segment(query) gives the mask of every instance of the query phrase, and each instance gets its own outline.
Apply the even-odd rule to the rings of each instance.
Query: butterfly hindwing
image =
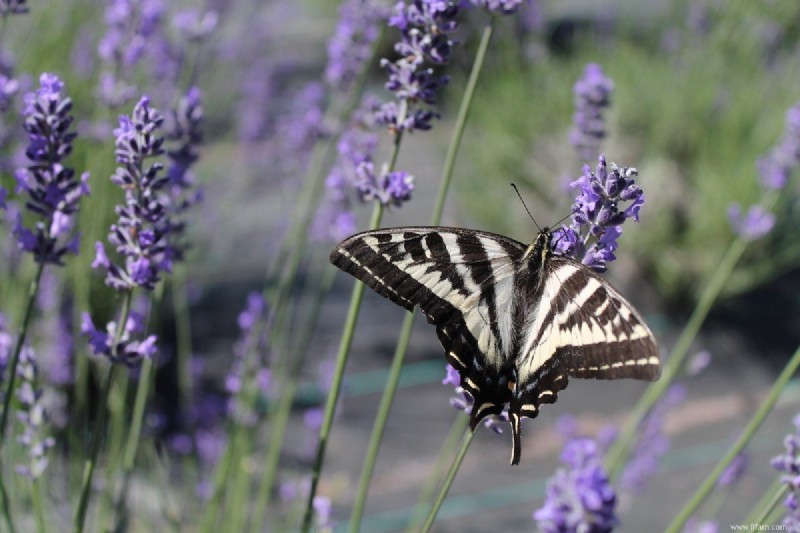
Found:
[[[556,402],[558,392],[566,387],[569,377],[603,379],[631,378],[651,381],[658,378],[660,371],[659,349],[651,332],[634,308],[606,281],[589,268],[566,257],[551,256],[545,264],[541,291],[536,308],[522,334],[525,339],[516,360],[518,381],[508,416],[535,417],[540,404]],[[513,456],[518,460],[520,452],[516,449]]]

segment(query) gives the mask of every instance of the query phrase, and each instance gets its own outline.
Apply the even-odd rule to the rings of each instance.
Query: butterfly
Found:
[[[461,385],[474,399],[469,422],[473,430],[484,417],[501,414],[507,404],[512,437],[511,464],[519,464],[521,451],[520,432],[521,417],[537,417],[541,404],[556,402],[558,392],[566,388],[569,378],[656,380],[660,374],[659,350],[655,338],[641,316],[621,294],[593,270],[571,258],[557,255],[549,248],[553,233],[545,227],[528,246],[510,238],[482,231],[443,227],[398,227],[363,232],[345,239],[331,252],[330,262],[409,311],[418,306],[435,327],[449,363],[459,372]]]

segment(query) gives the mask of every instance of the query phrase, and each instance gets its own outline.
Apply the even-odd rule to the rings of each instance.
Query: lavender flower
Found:
[[[173,19],[172,24],[186,41],[193,42],[197,42],[205,40],[217,27],[219,19],[219,14],[215,11],[211,10],[201,14],[196,9],[188,9],[176,13]]]
[[[787,486],[790,491],[784,503],[787,510],[783,522],[790,532],[800,530],[800,414],[794,418],[795,432],[786,436],[784,440],[785,453],[774,457],[771,461],[772,468],[783,473],[782,480]]]
[[[152,36],[158,31],[162,20],[164,6],[162,0],[107,0],[105,15],[107,31],[98,44],[98,53],[105,66],[101,74],[98,95],[103,103],[113,108],[123,105],[135,95],[135,88],[124,79],[133,66],[140,61]]]
[[[163,199],[159,193],[169,184],[169,176],[159,175],[164,166],[158,162],[146,167],[146,160],[163,154],[164,138],[157,134],[164,120],[159,112],[151,107],[147,97],[143,97],[135,107],[132,117],[121,116],[118,129],[114,131],[116,138],[116,159],[121,165],[111,178],[112,182],[125,190],[125,204],[116,206],[118,222],[112,225],[108,240],[124,258],[124,264],[119,265],[110,261],[101,242],[96,242],[96,256],[92,267],[106,269],[106,284],[120,292],[128,292],[137,287],[152,291],[163,272],[170,272],[174,253],[167,241],[171,229]]]
[[[607,263],[616,259],[614,252],[618,246],[618,239],[622,233],[621,225],[630,217],[638,222],[639,211],[644,202],[643,192],[635,183],[636,169],[627,167],[619,168],[613,162],[609,169],[606,164],[605,156],[600,155],[596,173],[592,172],[588,166],[584,164],[584,174],[569,186],[580,189],[580,193],[572,207],[572,223],[568,226],[563,226],[554,232],[553,237],[554,246],[557,253],[572,257],[600,272],[605,272]],[[620,202],[630,202],[622,211]],[[594,237],[594,243],[588,243]]]
[[[18,440],[28,452],[28,462],[24,465],[18,465],[15,470],[23,476],[33,479],[40,477],[46,468],[48,463],[47,451],[55,445],[54,439],[48,435],[48,420],[42,401],[42,391],[38,388],[38,370],[33,350],[29,347],[24,347],[21,352],[17,372],[20,378],[20,383],[17,392],[17,397],[21,405],[21,410],[16,414],[23,427]]]
[[[26,0],[0,0],[0,17],[5,17],[11,14],[20,14],[27,13],[29,10],[26,4]]]
[[[378,148],[378,136],[375,130],[376,122],[373,110],[379,105],[374,97],[367,94],[353,116],[349,125],[343,132],[337,146],[338,158],[326,180],[326,200],[322,208],[317,214],[312,231],[313,235],[318,238],[329,238],[337,241],[355,232],[356,224],[349,193],[354,187],[360,201],[377,201],[385,205],[399,206],[409,199],[414,186],[414,177],[404,172],[387,172],[384,166],[380,174],[376,174],[372,160]]]
[[[300,92],[293,101],[293,109],[287,114],[285,119],[277,127],[282,133],[282,137],[286,143],[286,147],[289,152],[295,154],[305,154],[320,139],[327,137],[329,130],[324,121],[324,114],[323,110],[325,98],[325,88],[319,83],[313,82],[306,85]]]
[[[369,161],[364,161],[357,166],[356,173],[355,188],[363,201],[375,200],[384,205],[392,204],[398,207],[411,198],[411,192],[414,188],[414,177],[403,171],[388,172],[386,165],[377,175],[374,169],[374,165]]]
[[[0,312],[0,383],[2,383],[4,378],[5,373],[11,354],[13,343],[12,335],[8,333],[5,315]],[[2,401],[2,394],[0,391],[0,401]]]
[[[756,240],[770,232],[774,226],[775,222],[775,216],[758,205],[751,206],[743,217],[738,203],[732,203],[728,209],[728,215],[730,223],[735,233],[745,240],[750,241]]]
[[[189,245],[185,235],[186,223],[184,219],[186,210],[202,199],[202,191],[197,188],[192,174],[190,170],[199,158],[197,147],[202,141],[203,136],[202,129],[203,109],[200,89],[193,87],[180,100],[177,106],[172,112],[172,124],[167,137],[178,146],[166,152],[171,162],[167,173],[169,178],[168,197],[164,200],[167,205],[169,221],[169,246],[174,260],[182,260]]]
[[[710,352],[706,350],[702,350],[689,357],[688,361],[686,363],[686,372],[688,376],[697,376],[707,368],[711,362],[712,356]]]
[[[385,103],[376,114],[377,120],[394,132],[431,129],[431,120],[439,115],[426,107],[420,107],[420,103],[434,105],[439,91],[447,84],[449,78],[437,75],[430,66],[448,64],[454,43],[449,35],[457,28],[458,4],[451,2],[419,0],[413,0],[409,3],[397,2],[389,19],[389,25],[400,30],[402,38],[395,46],[395,50],[400,57],[393,61],[382,59],[380,65],[390,73],[385,87],[395,93],[397,101]]]
[[[81,329],[82,333],[88,337],[90,347],[94,355],[107,357],[113,363],[122,363],[129,367],[137,366],[143,359],[153,357],[157,351],[156,341],[157,337],[153,334],[142,340],[135,340],[134,337],[143,334],[145,330],[145,322],[144,315],[135,311],[131,311],[128,317],[124,328],[119,337],[119,341],[115,349],[114,344],[117,334],[117,323],[112,321],[107,324],[105,333],[96,329],[88,313],[83,313]]]
[[[603,468],[595,442],[591,439],[581,438],[568,442],[560,458],[568,466],[559,470],[549,479],[544,506],[532,514],[543,533],[597,533],[610,532],[619,523],[615,513],[616,495]]]
[[[328,60],[324,76],[327,83],[338,90],[345,91],[355,79],[364,66],[365,62],[371,57],[373,44],[380,34],[378,25],[387,15],[385,8],[377,0],[346,0],[339,6],[339,19],[333,35],[327,43]]]
[[[70,154],[76,134],[70,130],[73,120],[71,99],[64,94],[64,85],[56,75],[45,73],[40,76],[40,89],[25,95],[24,126],[30,140],[25,153],[30,163],[27,167],[16,171],[17,191],[27,193],[26,208],[38,218],[33,232],[24,226],[21,214],[16,219],[13,230],[19,246],[22,250],[32,253],[36,263],[62,265],[65,253],[78,254],[79,238],[72,230],[74,216],[78,211],[80,198],[89,194],[88,173],[84,173],[80,179],[76,178],[74,170],[63,165],[63,160]]]
[[[249,384],[248,379],[254,379],[253,382],[262,394],[268,394],[271,383],[271,375],[269,370],[266,366],[266,353],[267,345],[266,332],[267,328],[258,326],[267,319],[268,309],[262,294],[252,291],[247,297],[246,308],[238,315],[238,323],[240,330],[240,336],[234,347],[233,352],[235,356],[231,369],[225,381],[225,388],[229,396],[227,411],[238,422],[245,425],[253,425],[256,421],[256,416],[243,399],[243,392]]]
[[[452,407],[469,415],[472,411],[474,400],[468,391],[464,390],[460,385],[461,381],[460,375],[456,369],[447,363],[445,377],[442,381],[443,385],[452,385],[457,396],[450,398],[450,403]],[[509,421],[506,409],[499,415],[489,415],[482,420],[483,425],[497,434],[503,434],[502,427]]]
[[[629,460],[619,479],[619,487],[632,492],[637,492],[644,488],[649,480],[658,469],[661,458],[666,454],[670,446],[670,440],[664,433],[665,418],[670,411],[685,400],[686,394],[685,386],[673,384],[645,418],[641,421],[638,434],[639,438]]]
[[[613,81],[605,76],[600,66],[592,63],[586,66],[582,77],[575,83],[574,90],[576,111],[573,116],[574,126],[570,133],[570,143],[577,149],[579,157],[585,161],[594,157],[600,150],[600,144],[606,135],[605,121],[603,115],[604,110],[610,105],[610,96],[613,90]]]
[[[782,137],[778,143],[768,154],[757,161],[757,167],[761,176],[761,183],[767,189],[782,189],[786,184],[791,174],[800,163],[800,102],[787,111],[785,129]]]
[[[730,487],[736,484],[742,477],[745,473],[750,463],[750,454],[744,451],[736,455],[729,465],[721,474],[717,481],[717,487]]]

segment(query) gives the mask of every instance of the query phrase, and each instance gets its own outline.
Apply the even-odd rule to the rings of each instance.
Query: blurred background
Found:
[[[340,16],[339,3],[315,0],[126,2],[135,7],[114,20],[115,1],[78,0],[71,2],[28,2],[28,14],[4,15],[0,28],[0,72],[19,81],[19,88],[0,124],[0,173],[11,204],[19,201],[12,170],[25,165],[20,113],[24,93],[34,89],[41,72],[57,73],[73,101],[78,133],[70,165],[91,172],[92,195],[84,201],[80,218],[81,250],[64,268],[46,271],[58,303],[51,307],[72,338],[67,361],[43,358],[41,364],[77,366],[87,351],[76,317],[90,309],[97,325],[113,318],[120,301],[91,270],[95,241],[105,239],[122,193],[113,186],[115,122],[145,93],[166,115],[190,84],[203,94],[203,141],[191,175],[203,198],[186,213],[189,249],[181,266],[183,297],[167,291],[160,308],[151,311],[151,329],[159,334],[158,372],[144,427],[148,446],[131,496],[140,514],[131,521],[131,531],[171,521],[192,532],[191,511],[200,508],[216,460],[226,444],[226,377],[231,371],[249,292],[268,291],[278,283],[272,263],[288,247],[315,149],[340,128],[340,93],[324,78],[332,39]],[[601,149],[610,162],[637,168],[646,199],[639,223],[628,222],[607,276],[642,312],[667,352],[736,233],[728,215],[731,204],[754,205],[762,195],[758,161],[772,150],[786,130],[786,112],[800,100],[800,4],[793,0],[530,1],[498,21],[467,124],[442,224],[494,231],[528,243],[537,231],[509,184],[516,183],[540,227],[569,215],[575,192],[569,186],[596,157],[580,159],[569,140],[575,109],[575,85],[588,63],[597,63],[613,84]],[[649,476],[619,488],[621,531],[650,531],[664,527],[738,433],[800,340],[800,248],[796,186],[790,183],[776,204],[773,231],[750,244],[691,349],[708,368],[682,379],[664,409],[651,448],[658,450]],[[573,381],[556,403],[527,425],[521,466],[508,466],[510,435],[480,430],[440,514],[435,531],[536,530],[531,513],[540,506],[564,441],[575,434],[595,436],[623,420],[644,389],[643,383]],[[403,530],[455,417],[466,416],[450,406],[452,387],[441,385],[446,366],[433,327],[418,319],[367,502],[363,531]],[[345,529],[361,465],[404,311],[367,290],[319,491],[332,501],[332,528]],[[385,210],[384,227],[428,223],[457,110],[487,14],[475,8],[461,15],[452,59],[443,71],[451,78],[435,105],[441,116],[430,130],[406,134],[396,167],[415,176],[411,201]],[[280,498],[290,501],[309,472],[319,420],[353,281],[342,273],[321,305],[280,460]],[[715,517],[722,530],[738,522],[776,477],[768,459],[780,452],[800,398],[800,388],[794,382],[749,448],[744,474],[716,493],[697,520]],[[334,191],[327,191],[314,209],[308,245],[292,288],[289,339],[309,334],[302,326],[314,304],[304,289],[323,277],[337,236],[328,217]],[[0,304],[11,325],[16,325],[35,264],[16,249],[7,215],[1,233]],[[70,470],[69,424],[77,415],[75,381],[53,382],[53,430],[59,442],[50,465],[55,477]],[[378,31],[363,90],[383,101],[391,99],[378,58],[395,56],[396,28]],[[179,396],[178,344],[181,334],[190,336],[193,413]],[[141,45],[137,61],[127,62],[102,53],[113,24],[128,25],[120,40]],[[367,227],[370,209],[352,191],[346,202],[355,230]],[[65,483],[51,486],[55,516],[69,516]],[[261,427],[251,460],[256,471],[269,429]],[[30,341],[44,354],[52,341],[44,327]],[[392,137],[381,129],[378,162],[388,158]],[[184,298],[192,323],[185,330],[176,317]],[[257,407],[261,416],[278,400],[266,391]],[[89,398],[97,397],[91,376]],[[276,504],[275,515],[291,513]]]

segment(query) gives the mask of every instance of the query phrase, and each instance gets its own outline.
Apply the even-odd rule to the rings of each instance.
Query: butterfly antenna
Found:
[[[524,201],[517,187],[514,183],[511,183],[512,188],[513,188],[521,201],[527,212],[539,231],[541,231],[541,229],[538,225],[538,224],[535,220]]]
[[[555,228],[565,220],[573,215],[573,213],[572,212],[565,216],[553,225],[552,228]]]

